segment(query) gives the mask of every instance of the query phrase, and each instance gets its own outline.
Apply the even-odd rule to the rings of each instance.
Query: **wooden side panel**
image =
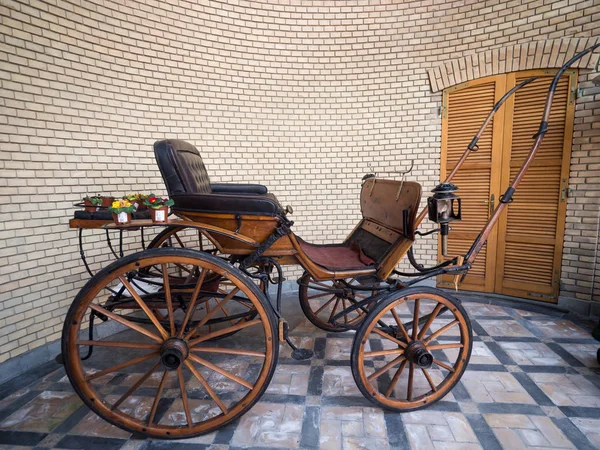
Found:
[[[499,189],[501,157],[492,150],[499,145],[502,137],[502,120],[496,120],[497,114],[478,141],[479,151],[471,154],[452,182],[459,187],[458,195],[462,198],[462,221],[452,223],[449,238],[449,257],[465,254],[484,226],[489,216],[491,195],[497,198]],[[442,136],[441,179],[445,178],[455,166],[473,137],[479,129],[494,105],[504,93],[505,84],[503,75],[479,79],[444,91],[445,114],[442,119]],[[494,285],[494,272],[496,241],[497,234],[493,232],[488,242],[479,255],[472,268],[461,286],[461,289],[492,292]],[[438,285],[444,287],[453,286],[453,277],[445,276],[438,279]]]
[[[515,193],[514,200],[499,224],[501,240],[499,248],[495,291],[504,294],[553,302],[557,302],[559,286],[560,266],[566,209],[566,195],[572,137],[574,108],[574,96],[572,89],[576,82],[576,71],[570,71],[560,79],[552,107],[548,130],[535,159]],[[528,154],[533,143],[532,137],[537,131],[542,114],[548,89],[554,75],[553,71],[533,71],[508,75],[508,89],[528,77],[535,75],[541,77],[515,95],[512,108],[506,111],[505,121],[511,125],[506,134],[503,147],[503,191],[515,175]]]

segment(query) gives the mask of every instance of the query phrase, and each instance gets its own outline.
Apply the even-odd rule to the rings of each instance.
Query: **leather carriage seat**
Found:
[[[182,140],[168,139],[159,141],[154,144],[155,157],[170,197],[175,201],[174,210],[220,213],[271,215],[283,215],[283,209],[274,195],[269,193],[265,186],[257,184],[211,184],[208,174],[199,152],[194,145]]]

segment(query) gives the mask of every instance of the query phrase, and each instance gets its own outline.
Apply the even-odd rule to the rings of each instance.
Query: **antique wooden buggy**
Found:
[[[514,192],[536,152],[547,129],[547,121],[556,81],[568,66],[598,46],[577,54],[560,70],[550,87],[545,112],[529,156],[467,255],[452,257],[432,268],[417,266],[416,274],[399,273],[394,267],[411,249],[418,225],[426,214],[439,225],[443,248],[451,220],[460,220],[460,201],[448,179],[435,189],[426,209],[417,215],[422,189],[417,182],[388,180],[369,175],[363,179],[360,200],[362,218],[342,244],[313,245],[291,232],[290,207],[284,209],[264,185],[211,184],[198,150],[181,140],[161,140],[154,145],[157,162],[174,206],[175,215],[144,251],[120,258],[93,276],[74,300],[65,320],[62,353],[66,371],[76,392],[91,409],[108,421],[130,431],[161,438],[181,438],[211,432],[245,413],[265,392],[273,375],[282,341],[289,343],[296,359],[311,358],[312,351],[296,348],[288,337],[287,324],[281,313],[282,264],[299,264],[306,270],[299,282],[299,297],[302,309],[313,324],[328,332],[355,330],[350,363],[358,388],[371,402],[388,409],[405,412],[425,407],[448,394],[463,374],[470,358],[473,338],[469,318],[458,300],[445,291],[417,285],[419,281],[442,274],[464,276]],[[453,176],[471,151],[476,151],[478,138],[493,115],[508,96],[530,82],[531,78],[512,89],[494,108],[449,178]],[[153,226],[149,221],[137,220],[127,227]],[[269,285],[276,285],[276,297],[272,303]],[[209,250],[204,245],[208,239],[214,246]],[[71,226],[86,227],[80,220]],[[92,226],[114,227],[103,222]]]

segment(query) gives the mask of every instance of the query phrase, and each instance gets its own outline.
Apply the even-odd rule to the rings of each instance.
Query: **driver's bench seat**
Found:
[[[175,213],[189,211],[193,212],[262,215],[283,215],[283,209],[274,195],[269,193],[265,186],[257,184],[211,184],[209,177],[197,148],[184,140],[168,139],[155,142],[154,147],[155,157],[169,194],[175,203],[173,209]]]

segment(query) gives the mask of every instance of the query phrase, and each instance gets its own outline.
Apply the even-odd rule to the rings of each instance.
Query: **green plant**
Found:
[[[175,202],[171,199],[158,197],[154,194],[153,193],[143,200],[145,205],[154,209],[158,209],[165,206],[172,206]]]
[[[123,212],[130,213],[135,212],[135,207],[129,200],[125,199],[115,200],[108,209],[113,213],[118,214]]]
[[[96,206],[100,206],[102,203],[102,196],[99,194],[95,195],[97,196],[85,196],[83,200],[91,203],[91,205]]]

